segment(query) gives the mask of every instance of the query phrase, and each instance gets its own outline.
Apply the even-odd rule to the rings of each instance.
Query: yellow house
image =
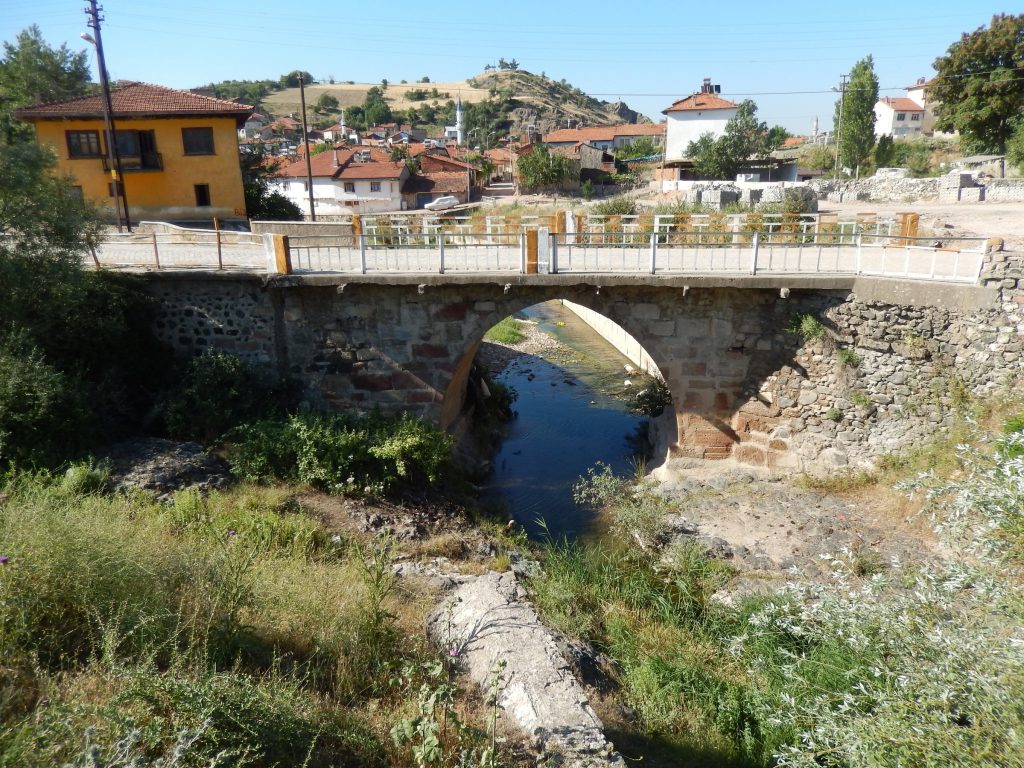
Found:
[[[129,213],[132,223],[144,220],[205,220],[246,215],[236,130],[254,110],[249,106],[145,83],[120,82],[110,91]],[[36,105],[16,110],[18,117],[35,125],[38,142],[53,147],[59,159],[58,170],[73,177],[83,196],[107,209],[114,218],[113,186],[106,150],[102,97],[99,93],[65,101]]]

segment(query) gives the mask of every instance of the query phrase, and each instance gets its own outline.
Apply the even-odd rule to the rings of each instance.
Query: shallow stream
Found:
[[[485,499],[502,504],[508,515],[522,525],[532,538],[543,537],[545,530],[554,537],[576,538],[594,531],[594,513],[573,501],[573,485],[599,461],[610,465],[617,474],[632,472],[637,453],[638,435],[644,433],[645,418],[628,412],[626,403],[612,395],[624,393],[629,360],[559,302],[550,302],[529,308],[523,314],[565,345],[552,352],[544,352],[544,358],[527,354],[516,357],[497,378],[519,394],[513,407],[518,416],[508,426],[508,433],[494,457],[494,471],[487,484]]]

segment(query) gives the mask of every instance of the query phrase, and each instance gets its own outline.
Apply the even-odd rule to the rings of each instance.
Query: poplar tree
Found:
[[[878,99],[879,87],[873,64],[873,56],[869,55],[854,65],[844,92],[835,105],[834,125],[836,126],[840,167],[855,168],[866,159],[874,144],[875,138],[874,132],[875,118],[874,107]]]

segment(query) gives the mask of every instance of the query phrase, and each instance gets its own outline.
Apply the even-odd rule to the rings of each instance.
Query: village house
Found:
[[[320,152],[310,158],[314,205],[318,216],[394,211],[404,209],[401,189],[411,173],[403,161],[375,160],[369,150],[336,149]],[[301,209],[306,217],[310,216],[309,191],[306,165],[304,157],[280,168],[272,185]]]
[[[270,127],[270,121],[268,117],[260,113],[252,113],[246,120],[243,126],[239,129],[238,134],[240,140],[253,140],[253,139],[265,141],[270,139],[273,135],[273,131]]]
[[[925,108],[908,97],[883,97],[873,106],[876,119],[874,130],[876,137],[889,136],[896,138],[911,138],[923,135],[923,119],[925,112]]]
[[[252,107],[197,94],[139,82],[119,82],[112,88],[111,98],[125,191],[132,220],[206,220],[246,216],[239,156],[238,131],[253,112]],[[98,93],[73,99],[21,108],[16,111],[18,118],[35,124],[37,141],[54,149],[58,159],[57,172],[70,175],[81,195],[115,216],[113,169],[109,166],[102,96]]]
[[[688,146],[706,133],[710,133],[715,139],[725,134],[726,123],[737,113],[739,105],[720,97],[720,86],[712,84],[709,78],[705,78],[703,85],[699,91],[675,102],[663,112],[667,117],[665,161],[669,162],[685,160]]]
[[[559,129],[543,136],[543,143],[553,149],[575,147],[581,143],[614,153],[614,150],[629,146],[642,137],[650,137],[656,147],[663,146],[665,141],[666,124],[640,123],[642,124],[625,124]]]

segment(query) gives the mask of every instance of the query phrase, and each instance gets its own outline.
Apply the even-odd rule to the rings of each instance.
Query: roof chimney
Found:
[[[712,93],[711,80],[710,76],[703,79],[703,84],[701,88],[701,93]]]
[[[340,165],[339,160],[339,156],[336,148],[333,152],[333,167],[337,168]]]

